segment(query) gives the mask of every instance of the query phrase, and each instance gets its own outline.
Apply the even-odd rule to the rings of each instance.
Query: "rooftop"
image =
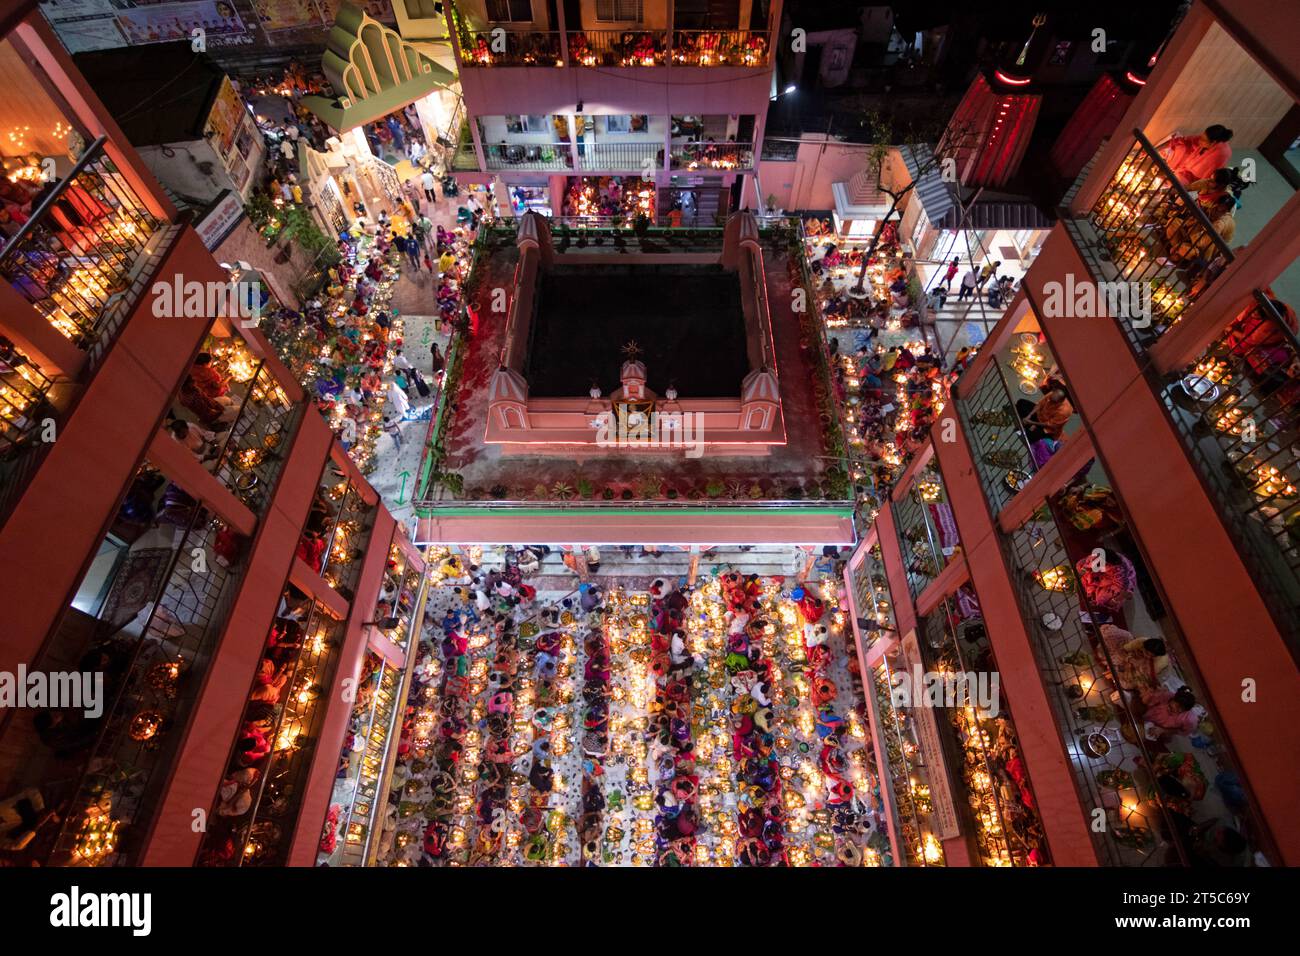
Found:
[[[703,457],[687,458],[680,449],[644,452],[591,447],[573,455],[518,454],[516,448],[485,444],[491,379],[498,368],[507,332],[506,316],[490,310],[491,290],[510,287],[520,253],[508,233],[488,240],[478,256],[469,296],[479,321],[470,338],[447,435],[443,469],[460,475],[464,490],[455,496],[439,488],[421,511],[476,502],[550,502],[554,507],[625,506],[630,502],[678,507],[695,503],[719,506],[726,502],[749,505],[791,500],[838,501],[831,466],[818,400],[824,377],[817,369],[813,349],[821,345],[794,310],[792,254],[788,241],[764,232],[761,239],[786,441],[766,454],[723,454],[712,448]],[[710,326],[708,317],[726,314],[728,324],[737,320],[740,305],[717,298],[721,288],[706,268],[701,284],[708,298],[693,302],[679,275],[666,280],[656,264],[632,267],[618,261],[619,252],[609,247],[609,265],[584,270],[602,278],[577,299],[567,299],[564,320],[573,339],[572,353],[584,368],[600,368],[602,379],[618,375],[618,348],[634,322],[662,322],[658,336],[640,333],[650,378],[704,373],[736,376],[745,368],[744,331]],[[593,335],[597,350],[612,350],[611,361],[591,361]],[[561,383],[562,394],[584,393],[589,382],[584,379],[577,388]],[[679,302],[686,312],[670,315],[659,310]],[[557,252],[556,272],[565,274],[564,252]],[[650,299],[646,288],[657,282],[659,302]],[[665,371],[655,372],[656,355],[663,356]],[[616,311],[609,334],[600,330]],[[685,395],[685,380],[675,382]]]
[[[195,141],[203,137],[205,124],[225,74],[209,56],[193,52],[189,40],[143,46],[129,46],[75,54],[74,61],[131,143],[138,147]]]
[[[539,278],[539,301],[525,374],[532,396],[551,397],[583,394],[594,381],[606,395],[618,387],[625,346],[635,342],[648,373],[647,386],[662,395],[671,383],[682,395],[694,397],[735,396],[747,371],[744,325],[738,276],[717,266],[698,264],[611,264],[596,269],[561,265],[545,271]]]

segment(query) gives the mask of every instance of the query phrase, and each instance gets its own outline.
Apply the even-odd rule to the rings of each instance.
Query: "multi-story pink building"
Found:
[[[0,601],[6,609],[0,664],[6,690],[0,721],[0,856],[13,865],[193,864],[204,840],[230,847],[224,862],[312,862],[352,707],[341,694],[374,654],[404,678],[423,562],[241,305],[248,303],[137,155],[38,12],[17,12],[0,38],[0,62],[9,95],[4,125],[27,130],[4,145],[6,220],[0,251],[0,452]],[[78,706],[47,694],[55,675],[94,678]],[[234,761],[262,783],[229,801],[224,790]],[[254,731],[274,746],[253,766],[238,743]]]
[[[863,671],[876,682],[869,701],[879,751],[888,754],[895,859],[925,863],[1017,865],[1032,856],[1066,865],[1295,863],[1300,857],[1291,755],[1300,745],[1297,660],[1300,596],[1296,322],[1300,245],[1293,171],[1278,169],[1264,152],[1300,102],[1300,56],[1267,3],[1199,0],[1186,16],[1120,124],[1084,172],[1013,302],[955,388],[952,400],[859,547],[848,571]],[[924,670],[994,671],[1002,681],[999,713],[937,715],[890,698],[916,664]],[[1216,124],[1232,129],[1231,156],[1215,155],[1241,177],[1230,227],[1213,206],[1216,194],[1185,163],[1210,150],[1201,132]]]
[[[528,207],[548,213],[597,214],[564,198],[579,177],[622,177],[650,184],[657,196],[642,209],[661,221],[678,208],[685,224],[714,225],[717,216],[760,205],[752,184],[772,85],[772,55],[782,2],[683,3],[666,0],[599,2],[592,0],[465,0],[447,6],[468,122],[452,168],[464,182],[501,181],[510,193],[516,212]]]

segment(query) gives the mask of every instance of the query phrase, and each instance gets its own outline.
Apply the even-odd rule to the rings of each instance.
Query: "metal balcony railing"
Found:
[[[42,411],[53,384],[22,352],[0,335],[0,458],[7,458],[25,443],[39,424]]]
[[[863,557],[862,563],[851,575],[856,610],[859,616],[859,630],[864,642],[863,652],[867,652],[878,640],[896,629],[892,598],[889,588],[880,545],[876,542]]]
[[[461,142],[456,147],[450,159],[450,167],[452,171],[470,172],[479,170],[478,159],[473,142]]]
[[[752,169],[754,164],[754,149],[751,143],[706,143],[679,143],[672,146],[671,165],[674,170],[714,170],[719,171]]]
[[[42,457],[40,453],[50,443],[42,441],[46,419],[55,424],[55,435],[60,411],[60,394],[66,395],[67,389],[55,385],[25,354],[6,338],[0,335],[0,524],[4,521],[18,497],[31,479]]]
[[[1051,508],[1045,504],[1029,521],[1002,539],[1023,613],[1083,805],[1106,810],[1106,828],[1090,827],[1099,861],[1108,866],[1163,866],[1187,861],[1180,848],[1168,840],[1173,827],[1158,796],[1139,786],[1138,778],[1153,756],[1145,749],[1143,728],[1103,672],[1105,657],[1099,661],[1099,645],[1079,615],[1092,609],[1086,604],[1060,529]]]
[[[214,543],[225,527],[196,503],[153,598],[143,625],[135,631],[138,615],[98,638],[90,651],[124,661],[106,684],[107,701],[93,747],[78,759],[82,768],[50,860],[53,865],[134,865],[180,742],[237,590],[241,570],[218,558]]]
[[[958,699],[955,707],[945,708],[951,733],[946,742],[954,777],[959,777],[965,789],[965,817],[984,866],[1029,866],[1049,863],[1046,837],[1024,769],[1018,735],[999,684],[991,680],[998,670],[981,617],[962,619],[954,600],[949,597],[920,622],[926,640],[920,643],[931,669],[948,675],[989,676],[987,685],[994,707],[986,711]],[[973,698],[976,692],[972,685],[966,692]],[[1022,761],[1018,770],[1011,766],[1013,761]]]
[[[667,63],[667,32],[660,30],[586,30],[568,32],[569,65],[583,67],[617,67],[662,66]]]
[[[340,499],[330,531],[325,537],[326,546],[320,573],[327,583],[350,601],[354,592],[373,522],[376,507],[367,503],[356,486],[349,482]]]
[[[938,576],[960,547],[942,479],[937,469],[931,466],[920,474],[901,499],[893,503],[901,554],[912,597],[917,598]]]
[[[663,145],[656,142],[644,143],[588,143],[579,147],[579,158],[583,169],[591,172],[610,171],[623,171],[644,172],[652,176],[663,166]]]
[[[483,144],[485,162],[488,170],[517,170],[560,171],[572,168],[572,152],[568,143],[516,144]],[[471,146],[469,152],[473,156],[473,150]]]
[[[942,843],[935,832],[930,776],[937,769],[926,764],[926,754],[918,736],[913,708],[896,706],[893,690],[895,681],[907,679],[912,664],[896,644],[871,672],[869,679],[876,700],[881,742],[884,752],[880,761],[882,774],[881,786],[890,788],[893,820],[905,859],[899,862],[909,866],[946,866]]]
[[[761,67],[767,63],[770,43],[768,31],[712,30],[678,30],[673,33],[672,65],[707,67]]]
[[[405,649],[413,631],[418,633],[418,623],[411,618],[418,601],[423,575],[408,562],[405,551],[395,543],[389,549],[389,568],[385,574],[383,588],[385,592],[392,592],[392,597],[382,593],[374,616],[380,623],[376,625],[397,647]]]
[[[1083,806],[1105,810],[1106,828],[1090,827],[1099,861],[1104,865],[1141,866],[1198,865],[1248,865],[1249,853],[1276,856],[1268,834],[1254,812],[1246,784],[1225,739],[1218,718],[1179,636],[1170,625],[1138,635],[1136,623],[1146,614],[1115,611],[1110,589],[1097,590],[1096,556],[1129,560],[1120,553],[1093,548],[1099,538],[1074,535],[1069,548],[1062,527],[1070,527],[1071,513],[1062,509],[1063,500],[1052,498],[1018,529],[1000,538],[1036,656]],[[1227,826],[1244,839],[1231,864],[1224,863],[1202,837],[1217,826]],[[1134,592],[1142,591],[1140,555],[1135,554],[1122,576]],[[1088,594],[1103,594],[1112,606],[1099,609]],[[1168,699],[1192,695],[1176,708]],[[1094,578],[1091,592],[1083,576]]]
[[[104,151],[105,137],[100,137],[87,149],[66,177],[47,194],[28,220],[0,251],[0,274],[38,310],[54,328],[80,348],[89,351],[117,326],[144,292],[151,240],[163,225],[149,211]]]
[[[1253,305],[1238,316],[1195,366],[1170,377],[1161,395],[1192,460],[1219,505],[1225,522],[1280,623],[1289,631],[1295,653],[1300,637],[1300,349],[1293,331],[1283,319],[1286,307],[1257,291]]]
[[[295,427],[305,406],[293,404],[269,369],[261,364],[250,383],[239,412],[226,437],[225,443],[217,459],[215,475],[259,517],[264,514],[287,456]]]
[[[556,31],[512,31],[499,28],[487,31],[471,31],[463,28],[458,33],[460,48],[459,64],[462,68],[493,67],[562,67],[564,63],[562,56],[561,34]]]
[[[215,800],[198,859],[199,865],[228,867],[282,865],[286,863],[297,817],[301,808],[306,774],[310,769],[342,643],[343,622],[329,616],[322,605],[313,603],[302,625],[277,617],[264,648],[262,662],[270,668],[265,675],[259,667],[228,761],[228,769]]]
[[[348,768],[352,789],[343,799],[344,809],[339,818],[338,835],[342,844],[336,865],[353,866],[365,865],[373,842],[375,825],[379,812],[386,805],[380,794],[386,763],[396,756],[392,743],[393,735],[400,730],[398,722],[405,701],[401,696],[404,685],[405,669],[392,666],[376,654],[367,653],[367,665],[374,667],[370,681],[366,706],[354,708],[352,725],[358,737],[366,741],[357,766]],[[350,753],[345,746],[343,757],[349,759]],[[321,859],[329,858],[322,852]]]
[[[1173,325],[1233,259],[1232,251],[1207,218],[1204,207],[1192,199],[1156,149],[1137,128],[1134,144],[1093,208],[1088,219],[1097,233],[1099,260],[1090,263],[1099,282],[1124,284],[1113,289],[1109,312],[1127,312],[1127,317],[1116,317],[1136,350],[1143,351]]]
[[[977,473],[993,514],[998,514],[1014,497],[1036,470],[1028,439],[1025,434],[1001,365],[995,359],[973,384],[962,380],[957,407],[967,438],[971,445]]]

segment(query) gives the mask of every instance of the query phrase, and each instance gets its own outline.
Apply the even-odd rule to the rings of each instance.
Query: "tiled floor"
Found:
[[[385,435],[380,438],[376,450],[376,468],[367,478],[395,518],[402,523],[407,523],[413,516],[411,499],[431,421],[438,385],[430,373],[430,344],[436,341],[442,353],[446,354],[447,336],[438,330],[436,316],[412,315],[402,313],[404,353],[430,385],[431,397],[421,399],[413,388],[411,405],[400,426],[401,444],[399,448],[392,437]],[[399,291],[414,286],[414,282],[404,278],[398,287]]]

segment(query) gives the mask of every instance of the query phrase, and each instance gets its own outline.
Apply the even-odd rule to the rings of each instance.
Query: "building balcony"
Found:
[[[647,26],[624,29],[569,29],[566,34],[556,31],[514,29],[518,24],[487,24],[487,29],[475,29],[454,4],[450,10],[459,50],[460,68],[543,67],[603,68],[696,67],[764,68],[769,64],[772,41],[770,30],[667,30],[661,27]]]
[[[140,469],[110,531],[96,553],[72,603],[33,667],[54,670],[77,665],[104,673],[103,715],[93,719],[72,711],[49,711],[13,720],[6,733],[6,761],[13,762],[22,753],[21,765],[9,766],[13,782],[25,781],[40,788],[47,804],[61,808],[62,827],[27,849],[31,858],[59,865],[111,865],[135,859],[181,738],[243,577],[237,534],[193,497],[147,462]]]
[[[889,791],[890,827],[898,835],[899,853],[903,858],[895,864],[911,866],[946,866],[941,826],[937,818],[933,797],[937,775],[944,775],[944,768],[934,762],[939,755],[923,745],[917,718],[922,708],[902,707],[892,691],[897,683],[906,679],[913,666],[922,663],[897,641],[889,646],[866,676],[865,683],[873,697],[876,729],[880,739],[881,788]]]
[[[103,136],[88,148],[69,173],[46,195],[23,226],[0,250],[0,274],[37,310],[54,329],[80,349],[89,352],[112,337],[147,289],[151,268],[163,244],[164,226],[149,210],[105,152]]]
[[[679,30],[673,32],[671,62],[675,66],[708,67],[761,67],[767,64],[770,45],[770,35],[768,31],[722,30]]]
[[[1206,216],[1206,207],[1193,198],[1141,130],[1135,129],[1131,148],[1086,217],[1067,224],[1096,282],[1115,284],[1102,287],[1112,314],[1120,313],[1121,326],[1136,351],[1144,352],[1172,327],[1233,260],[1234,252]],[[1150,299],[1148,316],[1144,298]]]
[[[671,164],[672,170],[697,171],[732,171],[753,169],[755,151],[752,143],[696,143],[675,144],[672,148]]]
[[[490,171],[565,171],[573,168],[571,148],[567,143],[503,143],[499,144],[483,144],[485,168]],[[472,158],[473,151],[471,146],[470,153]]]
[[[896,634],[897,626],[881,546],[878,541],[864,541],[846,569],[846,578],[857,618],[857,632],[862,642],[863,654],[869,654],[879,641]]]
[[[662,30],[586,30],[568,32],[569,61],[572,66],[593,68],[600,67],[633,67],[664,66],[668,60],[667,32]]]
[[[967,701],[955,700],[957,706],[941,708],[946,719],[937,721],[951,784],[959,797],[955,811],[964,832],[969,834],[979,865],[997,867],[1042,865],[1051,861],[1046,836],[1029,780],[1024,776],[1011,787],[1001,783],[1011,776],[1006,770],[1012,760],[1023,760],[1019,735],[1002,688],[985,621],[972,590],[963,586],[955,596],[946,598],[920,621],[918,646],[927,669],[970,681],[966,688]],[[975,686],[983,679],[989,708],[981,711],[970,703],[978,696]]]
[[[284,462],[293,433],[306,405],[292,403],[268,367],[260,363],[254,370],[240,401],[238,412],[215,460],[214,473],[231,492],[259,518],[265,513]]]
[[[1300,388],[1295,377],[1300,366],[1300,346],[1284,315],[1295,316],[1284,303],[1257,291],[1254,302],[1239,314],[1194,366],[1169,375],[1160,393],[1178,435],[1263,594],[1293,634],[1300,634],[1300,478]]]
[[[502,29],[483,31],[468,30],[458,19],[459,61],[460,68],[564,67],[561,34],[557,31],[509,31]]]
[[[333,616],[329,607],[289,584],[284,591],[281,607],[267,635],[259,669],[232,744],[225,774],[211,809],[210,822],[196,862],[201,866],[241,866],[286,865],[295,823],[305,797],[304,788],[329,700],[325,691],[332,686],[343,640],[344,621]]]
[[[932,462],[918,475],[916,479],[892,505],[899,538],[899,545],[911,595],[915,601],[962,549],[940,471]]]
[[[1149,572],[1134,570],[1144,560],[1134,551],[1132,561],[1080,532],[1077,510],[1067,494],[1052,497],[1027,520],[1002,538],[1002,547],[1067,756],[1083,806],[1104,809],[1108,826],[1090,828],[1098,858],[1103,865],[1144,866],[1188,865],[1204,858],[1194,830],[1224,812],[1219,801],[1231,801],[1230,822],[1258,855],[1274,852],[1262,823],[1237,796],[1245,785],[1179,636],[1164,620],[1162,640],[1149,641],[1157,625],[1148,622],[1167,613],[1137,588]],[[1129,598],[1116,597],[1104,582],[1128,579]],[[1171,696],[1178,700],[1167,718],[1159,707]]]
[[[66,176],[35,205],[28,220],[0,247],[0,273],[14,293],[6,320],[7,331],[24,342],[0,341],[6,353],[0,378],[0,522],[7,515],[30,482],[79,395],[82,383],[95,371],[131,314],[145,302],[164,256],[180,228],[155,218],[106,153],[103,137],[88,148]]]

